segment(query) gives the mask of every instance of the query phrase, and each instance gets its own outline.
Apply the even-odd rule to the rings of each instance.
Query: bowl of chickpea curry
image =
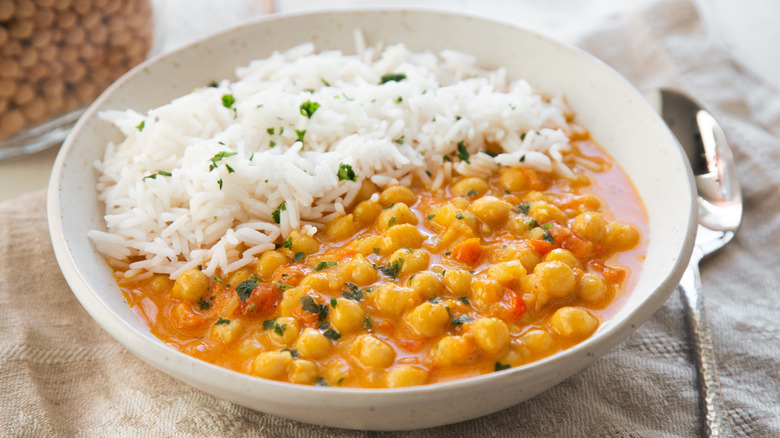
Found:
[[[165,372],[208,393],[265,412],[307,422],[338,427],[381,430],[431,427],[485,415],[531,398],[580,370],[628,336],[668,299],[683,271],[693,244],[695,217],[690,171],[676,141],[652,109],[628,82],[589,55],[515,26],[458,15],[420,11],[343,11],[278,17],[250,23],[147,62],[112,86],[81,119],[57,158],[49,193],[50,229],[57,259],[75,295],[98,323],[136,355]],[[234,270],[208,272],[202,264],[184,269],[176,276],[157,274],[124,279],[86,237],[90,229],[105,227],[95,186],[97,176],[82,169],[102,156],[105,143],[119,140],[115,131],[96,116],[100,110],[120,108],[147,109],[166,102],[182,93],[163,78],[176,74],[178,83],[194,88],[216,77],[230,77],[232,68],[275,51],[318,38],[324,49],[350,50],[354,28],[370,29],[372,41],[399,41],[420,50],[452,49],[475,54],[485,64],[505,67],[510,75],[524,78],[545,93],[564,93],[570,109],[569,149],[562,160],[573,172],[567,176],[518,164],[496,166],[476,175],[451,174],[433,188],[420,177],[394,184],[365,183],[343,211],[311,229],[290,229],[251,262]],[[459,144],[449,160],[477,160]],[[235,42],[256,40],[262,34],[265,47],[260,51]],[[202,53],[218,54],[213,62],[203,63]],[[488,43],[497,40],[514,40],[512,47]],[[398,26],[412,30],[398,36]]]

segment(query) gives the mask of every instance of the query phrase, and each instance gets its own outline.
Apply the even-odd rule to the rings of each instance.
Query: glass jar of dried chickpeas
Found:
[[[152,8],[149,0],[0,0],[0,159],[37,151],[61,142],[82,111],[111,83],[128,70],[145,59],[151,47],[153,35]]]

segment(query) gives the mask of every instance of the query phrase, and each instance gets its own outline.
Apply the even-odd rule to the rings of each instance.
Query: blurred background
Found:
[[[107,83],[143,58],[143,53],[153,56],[169,51],[239,23],[272,13],[299,13],[313,10],[363,7],[426,8],[457,11],[512,22],[578,46],[601,30],[625,21],[660,0],[397,0],[222,0],[218,3],[211,0],[34,0],[0,0],[0,90],[5,83],[15,87],[6,99],[10,102],[22,92],[28,92],[26,85],[27,69],[18,74],[2,57],[9,53],[32,66],[35,61],[27,57],[16,39],[23,42],[22,48],[33,45],[38,40],[59,37],[65,43],[77,44],[83,39],[95,38],[95,30],[82,31],[81,27],[93,25],[88,7],[115,14],[101,18],[108,33],[107,41],[124,41],[122,59],[117,54],[102,79]],[[708,33],[737,66],[766,86],[780,89],[780,27],[771,22],[780,14],[780,2],[772,0],[754,0],[748,3],[735,0],[692,0]],[[0,161],[0,202],[28,192],[45,189],[58,146]],[[70,74],[80,97],[59,103],[69,110],[87,105],[105,85],[78,84],[79,69],[65,64],[62,75]],[[43,106],[31,98],[24,108],[26,115],[32,114],[44,122],[48,119]],[[23,122],[9,117],[10,128]],[[69,52],[61,50],[57,56],[67,56]],[[153,16],[153,27],[149,25],[148,16]],[[65,25],[70,31],[57,33]],[[54,31],[53,37],[47,26],[48,22]],[[780,105],[765,101],[763,105]],[[123,16],[116,11],[129,11]],[[149,13],[143,8],[152,6]]]

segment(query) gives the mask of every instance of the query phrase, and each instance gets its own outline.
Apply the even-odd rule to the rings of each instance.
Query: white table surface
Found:
[[[268,12],[271,7],[278,12],[296,12],[316,9],[376,6],[441,8],[511,20],[558,39],[569,41],[589,26],[633,9],[640,9],[645,0],[626,2],[619,0],[587,0],[579,2],[568,0],[541,2],[530,0],[398,0],[394,1],[360,0],[275,0],[272,7],[269,0],[222,0],[218,9],[211,0],[154,0],[157,25],[156,53],[167,51],[205,35],[203,29],[213,32]],[[715,38],[736,62],[772,86],[780,89],[780,54],[775,42],[780,41],[780,27],[774,25],[774,19],[780,15],[780,2],[772,0],[754,0],[749,7],[735,0],[697,0],[697,5],[705,22]],[[45,151],[8,161],[0,162],[0,202],[30,192],[46,188],[51,170],[57,151],[56,147]]]

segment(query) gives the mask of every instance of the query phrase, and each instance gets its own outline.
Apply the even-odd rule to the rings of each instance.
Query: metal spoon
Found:
[[[706,256],[721,248],[732,239],[740,225],[742,214],[742,197],[735,164],[728,143],[722,130],[712,116],[692,99],[680,93],[665,89],[645,93],[677,138],[690,160],[698,191],[699,223],[692,257],[679,285],[686,311],[694,356],[697,367],[701,406],[705,420],[704,431],[707,437],[733,437],[729,424],[721,392],[710,329],[705,312],[699,269],[699,262]]]

